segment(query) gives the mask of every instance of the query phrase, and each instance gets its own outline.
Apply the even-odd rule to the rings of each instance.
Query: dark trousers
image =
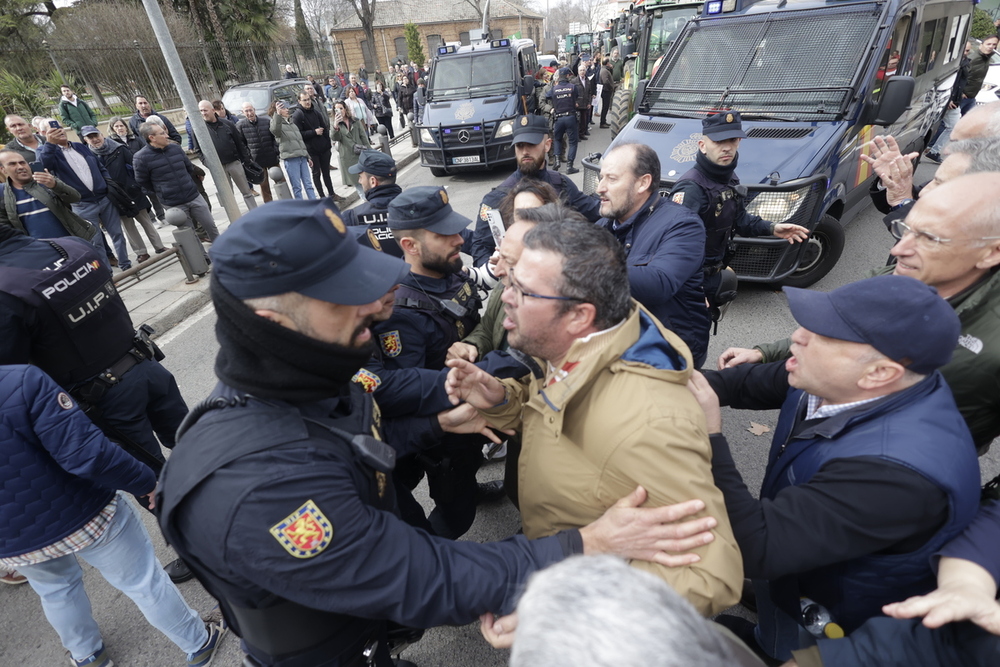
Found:
[[[391,139],[394,138],[394,132],[391,113],[383,116],[376,116],[378,124],[384,125],[387,129],[389,138]]]
[[[555,135],[554,146],[556,156],[561,155],[562,145],[561,141],[564,133],[568,136],[569,145],[567,158],[569,163],[574,163],[576,156],[579,138],[578,133],[578,118],[573,114],[556,118],[554,130]]]
[[[175,444],[175,435],[188,410],[172,374],[156,361],[146,360],[134,366],[123,375],[120,382],[110,388],[98,404],[103,420],[158,459],[163,460],[160,444],[171,450]]]
[[[960,109],[963,116],[976,106],[976,102],[975,98],[963,98],[960,103]]]
[[[164,219],[165,213],[164,209],[162,205],[156,195],[152,193],[148,193],[148,197],[153,207],[154,212],[157,219],[162,221]]]
[[[321,153],[315,153],[310,151],[309,155],[313,162],[312,169],[313,184],[320,198],[326,196],[323,191],[320,178],[327,188],[329,196],[333,196],[334,192],[331,177],[330,162],[332,158],[332,147],[329,147]]]
[[[614,89],[606,85],[602,90],[601,100],[602,98],[602,106],[600,118],[600,125],[607,125],[607,115],[611,105]]]
[[[586,139],[589,131],[589,109],[578,109],[577,113],[578,119],[578,139]]]

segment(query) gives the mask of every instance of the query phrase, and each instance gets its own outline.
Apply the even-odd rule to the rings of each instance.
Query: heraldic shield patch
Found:
[[[378,335],[384,352],[389,357],[396,357],[402,352],[402,345],[400,335],[398,329]]]
[[[331,542],[333,535],[333,526],[311,499],[286,518],[271,528],[270,532],[281,545],[293,556],[297,558],[310,558],[316,556],[327,548]]]

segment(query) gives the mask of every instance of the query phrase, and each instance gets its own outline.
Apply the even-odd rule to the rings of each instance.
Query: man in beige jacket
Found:
[[[505,327],[510,345],[540,360],[543,376],[501,381],[463,360],[453,360],[446,388],[455,403],[463,399],[477,408],[498,429],[520,428],[524,445],[518,465],[519,497],[524,534],[531,539],[588,524],[638,484],[648,490],[648,506],[663,506],[694,498],[705,502],[705,513],[719,520],[711,541],[694,550],[698,561],[678,568],[635,561],[633,565],[661,577],[705,615],[717,614],[738,601],[743,578],[741,556],[732,533],[721,492],[713,485],[711,454],[704,415],[686,385],[692,371],[692,355],[682,341],[631,298],[623,249],[607,231],[573,221],[540,224],[525,235],[520,261],[505,277]]]

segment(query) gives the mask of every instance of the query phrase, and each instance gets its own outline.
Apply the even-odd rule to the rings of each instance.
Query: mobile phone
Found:
[[[30,163],[31,170],[33,173],[44,172],[45,169],[41,162],[37,161],[34,161]]]
[[[49,127],[52,129],[58,129],[60,126],[59,122],[55,120],[50,120],[49,123]]]

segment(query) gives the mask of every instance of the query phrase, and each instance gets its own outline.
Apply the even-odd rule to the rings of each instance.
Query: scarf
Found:
[[[105,140],[101,147],[97,148],[93,146],[88,146],[92,152],[98,155],[107,155],[113,152],[118,147],[122,145],[105,136]]]
[[[213,276],[210,289],[217,315],[216,334],[220,347],[215,363],[215,373],[224,384],[258,397],[298,403],[311,402],[345,394],[354,375],[370,359],[371,347],[352,348],[320,341],[256,315],[249,307],[222,286],[218,279]]]
[[[697,168],[712,180],[718,183],[728,184],[737,166],[739,156],[737,152],[730,164],[724,167],[711,162],[704,153],[698,151],[696,158]]]

